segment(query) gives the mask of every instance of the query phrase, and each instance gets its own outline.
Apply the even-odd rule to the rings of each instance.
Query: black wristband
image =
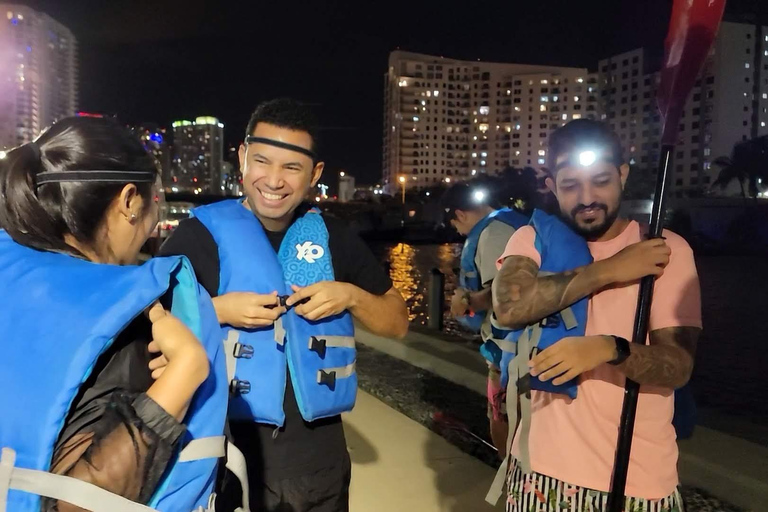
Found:
[[[612,365],[618,365],[622,363],[629,357],[630,353],[630,344],[628,340],[624,338],[617,336],[612,336],[616,344],[617,356],[614,360],[608,362]]]

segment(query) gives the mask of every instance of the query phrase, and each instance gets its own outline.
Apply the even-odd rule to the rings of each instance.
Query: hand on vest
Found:
[[[601,266],[601,271],[606,272],[609,280],[613,283],[630,283],[651,275],[658,277],[662,275],[669,261],[671,252],[664,239],[651,239],[628,246],[612,257],[594,264]]]
[[[278,295],[276,291],[270,294],[259,294],[248,292],[233,292],[218,296],[212,299],[219,322],[238,328],[255,328],[272,326],[277,319],[285,312],[286,308],[280,306]]]
[[[464,316],[464,315],[468,314],[469,308],[469,291],[462,288],[457,288],[454,292],[451,301],[451,312],[454,317]]]
[[[305,303],[300,304],[295,307],[296,313],[308,320],[314,321],[337,315],[351,308],[354,300],[354,285],[335,281],[322,281],[303,288],[292,285],[294,293],[287,299],[286,306],[291,307],[305,299],[310,299]]]
[[[154,340],[149,343],[148,348],[150,354],[161,354],[154,358],[149,362],[148,366],[152,373],[151,374],[152,378],[156,380],[161,376],[168,363],[168,359],[163,355],[159,344]]]
[[[166,364],[179,357],[185,355],[202,356],[207,362],[207,356],[200,342],[193,332],[179,319],[163,308],[164,307],[157,301],[146,310],[145,314],[152,324],[152,335],[153,339],[150,345],[150,352],[161,352]]]
[[[563,384],[576,377],[616,358],[616,342],[611,336],[587,336],[585,337],[570,337],[564,338],[538,354],[529,361],[530,371],[531,376],[538,376],[541,381],[552,380],[553,384],[558,385]]]

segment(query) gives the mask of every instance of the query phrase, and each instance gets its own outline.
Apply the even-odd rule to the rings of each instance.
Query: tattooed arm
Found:
[[[696,327],[673,327],[650,331],[650,345],[630,344],[630,355],[621,365],[617,366],[627,377],[641,384],[658,386],[673,389],[678,389],[687,383],[690,378],[692,372],[696,347],[701,330]]]
[[[538,277],[538,264],[531,259],[521,256],[512,256],[505,259],[493,283],[493,308],[497,321],[502,325],[512,328],[521,328],[559,311],[583,298],[612,283],[607,272],[601,272],[601,264],[593,264],[560,274]]]
[[[669,261],[670,251],[663,239],[654,239],[630,245],[612,257],[568,272],[546,276],[538,276],[539,267],[531,258],[520,256],[510,256],[505,259],[493,283],[493,303],[495,316],[500,324],[512,328],[520,328],[540,320],[612,284],[633,282],[649,275],[660,276]]]

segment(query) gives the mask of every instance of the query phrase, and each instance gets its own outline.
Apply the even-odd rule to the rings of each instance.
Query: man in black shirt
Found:
[[[245,292],[218,294],[221,271],[218,246],[209,230],[195,217],[182,222],[160,251],[161,255],[183,254],[189,258],[203,287],[211,294],[220,322],[237,328],[254,328],[270,326],[290,307],[307,320],[320,320],[348,311],[367,329],[384,336],[401,337],[407,332],[408,322],[405,303],[365,243],[336,219],[325,217],[335,281],[323,281],[302,289],[294,287],[294,294],[282,305],[276,293],[268,295]],[[232,421],[230,427],[234,441],[247,457],[252,510],[304,512],[335,512],[348,510],[350,465],[340,415],[306,423],[300,413],[291,379],[287,377],[284,399],[285,422],[283,427],[252,422]],[[251,211],[260,222],[273,249],[278,252],[288,227],[309,208],[303,200],[320,179],[324,165],[314,157],[317,141],[314,121],[306,108],[293,100],[276,100],[259,105],[247,126],[246,141],[239,151],[241,170],[247,199],[241,207]],[[217,510],[232,511],[240,494],[235,479],[224,478]],[[253,268],[240,268],[237,272],[261,272],[259,254],[253,254]]]

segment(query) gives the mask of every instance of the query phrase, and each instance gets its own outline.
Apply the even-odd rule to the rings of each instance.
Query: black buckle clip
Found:
[[[561,322],[561,318],[559,312],[552,315],[543,319],[539,323],[540,327],[545,328],[555,328],[560,326]]]
[[[530,399],[531,395],[531,380],[532,378],[529,372],[521,377],[517,381],[517,385],[518,395],[524,395]]]
[[[249,381],[233,379],[230,384],[230,392],[233,394],[248,394],[251,390],[251,385]]]
[[[311,336],[310,340],[310,344],[309,346],[310,350],[318,354],[321,359],[325,359],[327,348],[327,342],[325,339],[314,337],[316,336]]]
[[[287,301],[290,295],[278,295],[279,306],[287,309],[291,309],[297,306],[307,303],[311,298],[309,297],[305,298],[290,306],[287,305]],[[273,305],[271,306],[265,306],[269,309],[273,309],[277,306]]]
[[[336,377],[336,371],[327,372],[324,370],[319,370],[320,373],[319,378],[319,384],[323,384],[328,386],[331,391],[335,391]]]
[[[235,358],[239,358],[250,359],[254,356],[254,350],[252,345],[242,344],[237,342],[235,345],[233,354]]]

